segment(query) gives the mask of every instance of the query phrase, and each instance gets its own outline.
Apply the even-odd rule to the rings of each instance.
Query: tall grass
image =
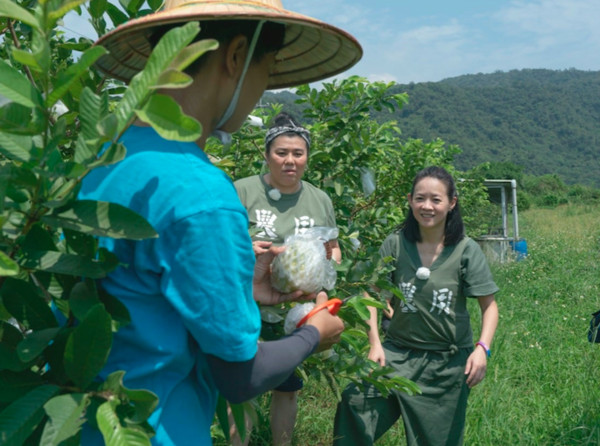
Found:
[[[466,432],[467,445],[600,445],[600,344],[591,345],[587,339],[587,330],[592,312],[600,309],[600,275],[598,269],[600,249],[600,207],[566,206],[552,210],[542,209],[532,210],[521,214],[521,235],[527,240],[529,255],[525,261],[493,266],[495,278],[502,291],[498,294],[500,321],[486,380],[471,393]]]
[[[556,446],[600,445],[600,344],[590,344],[586,338],[591,313],[600,309],[600,272],[598,266],[600,258],[600,207],[570,206],[553,209],[534,209],[520,214],[520,235],[527,240],[529,256],[525,261],[491,265],[495,279],[501,290],[497,296],[500,313],[500,322],[492,348],[493,354],[489,361],[486,379],[470,393],[464,444],[488,446],[507,445]],[[294,445],[330,445],[336,405],[334,394],[310,379],[299,397],[299,410],[294,439]],[[405,445],[402,422],[400,420],[376,445],[381,446]],[[268,426],[261,425],[251,439],[250,445],[269,444]],[[479,310],[475,301],[470,306],[476,337],[479,327]],[[262,407],[268,408],[268,396],[264,396]]]

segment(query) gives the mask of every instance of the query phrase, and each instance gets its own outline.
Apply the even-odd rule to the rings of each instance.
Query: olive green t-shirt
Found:
[[[391,274],[391,280],[401,291],[405,299],[397,299],[392,320],[385,338],[400,346],[425,350],[450,350],[454,347],[463,348],[474,346],[466,298],[485,296],[496,293],[499,289],[494,281],[486,259],[478,244],[467,236],[457,244],[444,247],[443,251],[430,268],[430,276],[426,279],[416,278],[416,270],[422,266],[416,244],[409,242],[401,231],[388,235],[380,249],[381,256],[393,256],[396,269]]]
[[[235,181],[234,184],[241,202],[247,211],[251,230],[256,229],[256,233],[253,231],[252,240],[272,241],[275,245],[283,244],[285,237],[298,234],[313,226],[336,227],[335,215],[331,199],[322,191],[306,181],[302,181],[300,190],[292,194],[282,194],[278,201],[269,196],[268,192],[273,188],[264,181],[264,175],[256,175]]]

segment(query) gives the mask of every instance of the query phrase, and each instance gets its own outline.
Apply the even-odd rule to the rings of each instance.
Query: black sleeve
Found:
[[[272,389],[280,384],[293,372],[295,368],[315,350],[319,343],[320,337],[318,330],[313,326],[305,325],[288,336],[275,341],[265,342],[260,342],[255,357],[248,361],[242,362],[227,362],[213,355],[207,355],[207,362],[218,390],[230,403],[241,403]]]

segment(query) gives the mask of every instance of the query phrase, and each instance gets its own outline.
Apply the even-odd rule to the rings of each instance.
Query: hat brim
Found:
[[[285,10],[251,6],[241,6],[235,3],[219,2],[206,5],[198,3],[188,6],[155,13],[125,23],[100,38],[95,44],[106,48],[109,52],[95,63],[101,71],[112,77],[127,82],[144,67],[152,50],[149,37],[155,29],[161,26],[194,21],[221,20],[266,20],[284,24],[286,28],[283,48],[277,52],[274,66],[270,74],[267,89],[279,89],[321,80],[340,73],[355,65],[362,58],[362,48],[355,38],[341,29],[312,18]]]

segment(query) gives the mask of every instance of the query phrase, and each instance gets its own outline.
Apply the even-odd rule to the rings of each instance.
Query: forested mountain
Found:
[[[524,172],[535,175],[555,173],[566,183],[600,187],[600,71],[526,69],[488,74],[465,75],[436,82],[400,84],[393,87],[393,92],[407,92],[410,102],[394,115],[380,113],[377,119],[397,121],[405,137],[419,138],[428,141],[439,138],[450,144],[457,144],[463,151],[456,159],[457,167],[465,170],[487,161],[508,161],[524,167]],[[294,96],[291,92],[266,93],[264,102],[280,102],[299,115],[302,110],[293,102]]]

